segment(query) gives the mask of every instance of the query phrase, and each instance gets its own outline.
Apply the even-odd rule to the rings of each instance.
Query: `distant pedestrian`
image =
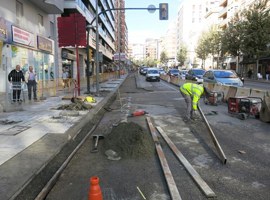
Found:
[[[18,102],[21,101],[20,96],[21,94],[22,82],[26,81],[25,80],[23,73],[20,68],[21,68],[20,65],[16,65],[15,69],[11,70],[11,71],[8,75],[8,80],[12,86],[13,94],[13,102],[18,101]]]
[[[63,81],[63,88],[68,87],[69,88],[70,87],[69,82],[69,75],[68,71],[63,71],[62,77]]]
[[[266,80],[269,80],[269,75],[270,73],[267,69],[266,74]]]
[[[199,117],[198,108],[198,103],[200,99],[203,94],[207,95],[209,93],[207,88],[206,88],[202,85],[197,84],[193,83],[185,83],[180,87],[180,91],[185,100],[187,106],[186,111],[186,115],[184,121],[188,121],[191,119],[196,119]]]
[[[248,74],[248,78],[251,78],[253,73],[251,69],[249,69],[247,73]]]
[[[37,86],[37,74],[33,71],[33,67],[31,66],[29,66],[29,70],[26,72],[25,76],[25,80],[27,84],[28,90],[28,98],[30,102],[32,96],[32,92],[33,90],[33,95],[35,102],[37,99],[37,92],[36,94]]]

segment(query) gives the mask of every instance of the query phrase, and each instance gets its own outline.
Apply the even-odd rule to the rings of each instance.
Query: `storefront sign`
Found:
[[[0,17],[0,40],[4,40],[4,42],[7,38],[7,31],[8,33],[7,29],[6,22],[4,18]]]
[[[53,42],[50,40],[46,38],[39,36],[37,38],[37,45],[38,49],[50,52],[51,54],[53,51]]]
[[[120,53],[120,61],[125,61],[126,59],[126,54],[124,53]],[[119,53],[115,53],[117,54],[114,54],[113,59],[116,60],[114,61],[119,60]]]
[[[29,32],[14,26],[12,26],[12,32],[13,42],[15,42],[29,46],[30,46],[34,47],[34,34],[33,34]]]
[[[57,18],[58,30],[58,39],[59,47],[64,47],[71,46],[75,47],[76,46],[82,47],[86,47],[86,20],[84,16],[83,16],[79,13],[72,13],[74,14],[70,14],[70,16],[60,17]]]

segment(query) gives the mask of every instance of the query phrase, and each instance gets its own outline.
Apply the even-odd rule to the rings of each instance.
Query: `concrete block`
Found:
[[[236,91],[237,93],[237,88],[232,86],[231,87],[230,85],[227,93],[225,97],[225,93],[224,96],[224,101],[226,101],[231,97],[235,97]]]
[[[266,91],[264,90],[255,89],[251,89],[251,93],[250,96],[253,97],[259,97],[263,99],[264,99],[264,96],[266,96]]]
[[[223,89],[222,85],[215,84],[213,90],[214,91],[218,92],[223,91]]]
[[[266,96],[263,99],[262,106],[260,112],[260,120],[264,122],[270,122],[270,97]]]
[[[235,97],[249,97],[251,92],[251,89],[250,88],[238,87],[236,92]]]

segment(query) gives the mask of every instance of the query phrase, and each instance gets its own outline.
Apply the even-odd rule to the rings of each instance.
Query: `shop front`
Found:
[[[0,42],[1,51],[1,70],[5,73],[1,73],[1,83],[2,87],[0,88],[1,92],[10,92],[7,82],[7,77],[10,71],[15,68],[16,65],[20,65],[23,72],[25,74],[30,66],[33,66],[34,70],[37,74],[38,86],[38,91],[39,97],[43,93],[46,88],[51,87],[56,84],[49,83],[49,81],[55,82],[55,67],[53,51],[54,41],[49,39],[35,34],[28,31],[20,28],[11,24],[6,23],[7,34],[7,38],[5,42]],[[25,86],[25,90],[27,89]]]

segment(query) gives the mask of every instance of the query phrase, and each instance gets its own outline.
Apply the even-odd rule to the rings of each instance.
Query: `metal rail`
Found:
[[[217,139],[209,124],[200,107],[198,105],[198,109],[205,124],[209,131],[210,136],[216,148],[221,160],[223,164],[226,164],[227,159]]]

